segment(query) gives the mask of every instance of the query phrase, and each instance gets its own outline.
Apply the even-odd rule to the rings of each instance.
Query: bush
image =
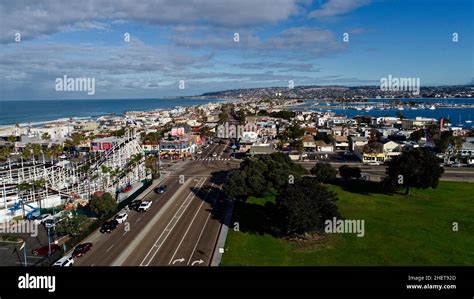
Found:
[[[318,162],[310,171],[311,174],[315,176],[316,179],[320,182],[326,183],[336,178],[337,170],[336,170],[332,167],[330,163],[324,162]]]

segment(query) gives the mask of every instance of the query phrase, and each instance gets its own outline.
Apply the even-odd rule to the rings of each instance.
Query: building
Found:
[[[91,143],[91,150],[94,151],[106,151],[111,149],[120,142],[119,138],[115,137],[104,137],[106,138],[102,138],[94,139]]]

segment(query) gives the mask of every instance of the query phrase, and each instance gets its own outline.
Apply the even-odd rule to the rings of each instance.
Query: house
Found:
[[[351,136],[349,138],[350,143],[350,147],[351,151],[354,151],[355,147],[362,147],[368,143],[368,139],[367,137],[363,137]]]
[[[142,150],[146,153],[155,153],[160,151],[160,147],[159,143],[150,141],[144,141],[142,145]]]
[[[320,140],[319,140],[315,142],[316,146],[316,151],[319,152],[327,152],[327,153],[335,151],[334,150],[334,146],[330,144],[326,144],[324,141]]]
[[[349,142],[347,136],[335,136],[335,150],[338,151],[348,151],[349,149]]]
[[[305,151],[315,151],[316,149],[316,143],[314,137],[311,135],[306,135],[302,137],[302,139],[303,147]]]

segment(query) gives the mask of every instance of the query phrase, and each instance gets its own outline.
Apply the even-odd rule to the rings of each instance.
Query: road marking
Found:
[[[91,267],[95,266],[95,264],[91,264]]]
[[[180,247],[185,238],[195,219],[197,215],[200,211],[202,206],[205,202],[210,193],[210,190],[212,189],[209,189],[205,197],[202,201],[192,219],[185,232],[176,249],[169,263],[170,265],[172,261]],[[211,186],[213,185],[215,184],[211,184]]]
[[[139,218],[134,222],[137,223],[143,218],[141,217]]]
[[[193,266],[197,263],[198,264],[202,264],[204,262],[201,258],[200,260],[193,261],[191,265],[192,266]]]
[[[205,223],[204,224],[200,233],[197,241],[192,251],[188,261],[188,266],[189,264],[189,262],[193,256],[196,250],[203,233],[207,225],[208,221],[210,218],[211,214],[214,209],[215,204],[217,201],[217,200],[219,197],[221,190],[219,190],[219,192],[215,199],[214,199],[211,210],[209,213]]]
[[[0,249],[6,250],[10,249],[7,247],[0,247]]]
[[[172,262],[173,266],[176,262],[180,262],[181,263],[185,261],[185,259],[183,258],[179,258],[181,259],[177,259]]]
[[[113,244],[105,251],[107,252],[111,250],[114,246],[114,244]]]
[[[171,233],[178,221],[180,216],[179,216],[173,224],[172,223],[175,217],[169,222],[154,244],[150,249],[145,257],[140,264],[140,266],[148,266],[156,255],[160,249],[163,244]],[[192,200],[195,196],[195,193],[191,191],[188,195],[183,203],[174,216],[179,214],[181,209],[183,209],[182,215],[189,205]],[[201,178],[199,183],[197,185],[200,189],[205,182],[206,182],[207,178]],[[162,241],[160,243],[160,238],[164,237]],[[148,262],[144,262],[147,260],[148,259]],[[149,259],[147,258],[151,255]],[[170,224],[172,224],[170,228]]]

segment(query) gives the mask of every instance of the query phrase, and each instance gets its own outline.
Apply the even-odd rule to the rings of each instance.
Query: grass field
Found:
[[[337,193],[339,198],[338,204],[339,210],[345,219],[365,219],[365,236],[360,238],[353,234],[329,234],[320,240],[301,242],[280,239],[259,231],[234,231],[232,226],[229,230],[222,262],[223,266],[240,265],[270,266],[277,265],[393,265],[474,265],[474,184],[451,182],[440,182],[438,189],[419,190],[413,189],[410,196],[399,194],[389,195],[381,193],[369,193],[364,190],[363,186],[344,188],[330,184],[329,189]],[[240,226],[245,228],[245,221],[257,222],[262,220],[258,210],[266,201],[274,200],[274,194],[263,198],[249,198],[248,205],[237,205],[234,211],[234,219],[238,219]],[[453,231],[453,222],[458,222],[458,231]]]

